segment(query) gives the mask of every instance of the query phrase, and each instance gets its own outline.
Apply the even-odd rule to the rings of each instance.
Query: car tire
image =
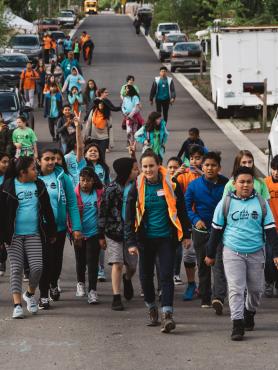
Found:
[[[176,69],[176,67],[172,66],[171,65],[170,71],[173,73],[175,73]]]
[[[159,49],[160,47],[160,43],[156,41],[155,44],[156,44],[156,48]]]

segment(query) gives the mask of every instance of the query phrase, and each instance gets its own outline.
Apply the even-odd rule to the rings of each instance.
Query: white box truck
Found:
[[[212,92],[212,98],[217,114],[217,118],[224,118],[232,116],[235,109],[245,107],[255,107],[262,106],[262,102],[256,94],[263,94],[264,88],[264,79],[267,78],[267,106],[273,106],[278,104],[278,27],[274,26],[244,27],[217,27],[211,31],[211,69],[210,73]]]

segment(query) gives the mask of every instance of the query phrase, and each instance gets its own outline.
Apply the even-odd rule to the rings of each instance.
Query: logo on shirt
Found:
[[[247,220],[251,217],[252,219],[257,220],[259,217],[259,215],[257,211],[252,211],[252,213],[249,213],[248,210],[243,210],[241,211],[236,211],[231,214],[231,217],[233,221],[246,220]]]
[[[30,200],[34,197],[32,196],[38,197],[38,192],[36,189],[34,192],[26,190],[27,191],[20,192],[16,195],[18,200],[20,201],[25,200]]]

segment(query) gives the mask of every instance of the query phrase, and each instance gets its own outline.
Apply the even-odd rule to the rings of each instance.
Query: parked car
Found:
[[[62,31],[52,31],[51,33],[50,31],[50,36],[53,37],[56,41],[57,43],[60,39],[61,40],[63,41],[66,37],[65,33]]]
[[[74,19],[75,25],[77,22],[77,15],[75,11],[71,9],[65,9],[66,12],[70,12],[72,15]]]
[[[19,87],[20,76],[23,69],[26,68],[26,65],[29,60],[25,54],[15,53],[10,54],[4,53],[6,54],[0,54],[0,86],[13,87]]]
[[[34,119],[33,108],[27,105],[23,96],[17,88],[6,88],[0,87],[0,112],[2,113],[4,121],[10,127],[8,128],[12,130],[16,128],[16,118],[20,115],[24,115],[28,121],[29,126],[34,129]]]
[[[41,33],[45,33],[47,31],[55,31],[60,29],[60,27],[58,19],[55,19],[47,18],[45,19],[39,20],[37,21],[38,31],[41,35]]]
[[[16,35],[11,38],[9,42],[9,47],[12,51],[14,53],[22,53],[26,55],[31,62],[35,63],[41,58],[42,58],[43,53],[42,44],[41,46],[39,35],[35,34],[26,34],[22,35]]]
[[[159,53],[160,61],[163,62],[167,59],[170,59],[173,49],[174,45],[178,42],[187,42],[188,40],[187,36],[183,33],[171,33],[165,35],[160,45],[160,49]]]
[[[200,42],[181,42],[183,43],[178,43],[174,46],[170,61],[171,65],[171,72],[175,72],[177,68],[189,69],[193,69],[197,68],[200,69],[201,65],[201,58],[203,58],[203,71],[206,71],[206,61],[204,53],[203,55],[203,50]]]
[[[157,29],[155,33],[155,43],[157,48],[159,48],[163,35],[164,34],[171,33],[175,33],[180,32],[180,28],[178,24],[176,23],[159,23],[157,27]]]
[[[59,13],[58,20],[60,25],[66,27],[73,27],[75,25],[76,21],[76,17],[74,17],[71,11],[66,11],[64,10]]]

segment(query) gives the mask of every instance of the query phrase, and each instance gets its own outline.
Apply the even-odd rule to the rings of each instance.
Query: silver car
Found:
[[[202,47],[200,42],[182,42],[176,44],[173,49],[171,56],[171,72],[175,72],[177,68],[188,69],[192,69],[196,68],[200,69],[201,59],[203,57],[203,71],[207,70],[206,69],[206,62]]]

